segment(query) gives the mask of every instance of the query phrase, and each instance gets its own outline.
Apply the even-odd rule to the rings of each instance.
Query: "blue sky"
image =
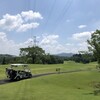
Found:
[[[51,53],[52,54],[64,52],[69,53],[76,53],[79,51],[87,50],[87,45],[86,40],[90,38],[91,35],[95,30],[100,28],[100,15],[99,11],[100,7],[100,0],[0,0],[0,54],[9,54],[18,55],[19,53],[19,48],[30,46],[34,45],[33,40],[35,35],[37,37],[37,41],[38,41],[37,45],[43,48],[47,53]]]

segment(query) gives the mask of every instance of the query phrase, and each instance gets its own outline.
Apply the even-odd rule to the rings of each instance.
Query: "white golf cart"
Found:
[[[27,78],[31,78],[32,76],[31,72],[27,64],[11,64],[10,67],[6,68],[6,73],[7,77],[11,80],[19,80]]]

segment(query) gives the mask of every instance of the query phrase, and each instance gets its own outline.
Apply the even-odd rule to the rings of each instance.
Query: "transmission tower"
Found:
[[[38,45],[36,44],[40,41],[37,41],[37,37],[35,36],[33,36],[33,45],[36,46]]]

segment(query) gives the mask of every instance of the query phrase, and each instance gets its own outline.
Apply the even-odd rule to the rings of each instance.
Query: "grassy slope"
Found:
[[[100,96],[95,96],[91,93],[93,93],[93,88],[91,85],[92,82],[95,81],[100,81],[100,77],[99,79],[100,74],[99,72],[93,71],[86,71],[84,72],[71,73],[65,74],[61,74],[45,76],[35,78],[31,79],[24,80],[17,82],[1,85],[0,86],[0,100],[86,100],[84,99],[89,100],[87,99],[94,100],[99,100],[100,98]],[[87,64],[87,65],[72,63],[74,62],[68,62],[63,65],[62,64],[63,69],[67,70],[68,69],[69,71],[70,67],[72,69],[83,67],[86,68],[91,67],[95,67],[95,63]],[[61,65],[34,65],[34,68],[31,69],[35,69],[36,73],[45,72],[47,69],[51,71],[50,69],[52,69],[57,66],[57,67],[61,67]],[[1,67],[0,72],[2,72],[3,67],[2,69]],[[29,66],[32,67],[33,65]],[[31,71],[34,72],[34,70]]]

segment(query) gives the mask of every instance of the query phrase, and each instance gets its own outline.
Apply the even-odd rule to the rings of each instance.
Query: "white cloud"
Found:
[[[65,52],[70,53],[78,53],[78,51],[82,51],[87,50],[87,43],[86,40],[88,39],[84,37],[89,36],[91,35],[87,34],[92,32],[83,32],[81,33],[74,34],[73,33],[72,38],[69,39],[72,39],[64,44],[59,43],[59,40],[60,36],[56,34],[55,36],[55,34],[51,35],[43,35],[41,38],[39,35],[39,40],[40,40],[38,44],[41,47],[47,52],[45,53],[49,53],[53,54]],[[27,39],[25,42],[21,43],[16,43],[12,40],[9,40],[7,37],[6,33],[2,32],[0,32],[0,53],[2,53],[17,55],[19,54],[19,49],[25,47],[31,46],[34,45],[33,40],[32,38]]]
[[[65,52],[70,53],[78,53],[78,51],[81,51],[88,50],[87,45],[87,41],[86,43],[87,39],[89,39],[91,36],[91,34],[93,31],[89,32],[87,32],[77,33],[73,34],[69,41],[68,42],[66,41],[68,43],[63,44],[59,43],[59,40],[60,36],[58,35],[43,35],[42,41],[41,39],[39,46],[40,45],[47,53],[51,53],[52,54]]]
[[[59,43],[59,35],[43,35],[42,40],[40,42],[39,46],[43,48],[46,52],[47,53],[55,54],[65,52],[69,52],[72,50],[69,50],[68,46],[65,45],[67,44],[63,44]]]
[[[16,43],[12,40],[9,40],[7,37],[6,33],[0,32],[0,53],[2,54],[6,54],[19,55],[20,49],[21,48],[22,48],[34,45],[33,40],[34,39],[30,38],[24,42],[22,43]],[[58,40],[59,39],[59,35],[44,35],[38,39],[42,38],[40,39],[42,39],[38,44],[39,46],[43,48],[46,52],[47,53],[55,54],[56,53],[67,52],[68,50],[68,48],[64,45],[60,44]]]
[[[28,40],[22,43],[18,43],[18,44],[13,41],[14,40],[9,40],[7,37],[6,33],[2,32],[0,32],[0,54],[6,54],[19,55],[20,49],[21,48],[30,46],[32,39],[28,39]]]
[[[43,19],[43,18],[39,12],[34,12],[31,10],[23,12],[21,14],[24,19],[25,19],[25,21],[36,19]]]
[[[20,26],[22,26],[20,25],[24,22],[23,21],[20,15],[19,14],[15,15],[14,15],[7,14],[2,17],[4,18],[0,20],[0,27],[9,31],[16,29]]]
[[[57,43],[57,39],[59,38],[59,35],[43,35],[43,38],[40,44],[43,45],[49,45]]]
[[[77,40],[81,40],[82,41],[86,40],[90,38],[92,33],[94,32],[92,31],[90,32],[88,32],[76,33],[72,35],[72,39]]]
[[[78,28],[82,29],[83,28],[87,27],[87,25],[79,25]]]
[[[14,30],[20,32],[26,31],[33,28],[33,29],[38,27],[39,25],[40,24],[36,22],[32,19],[43,19],[42,15],[38,12],[34,12],[29,10],[30,11],[24,12],[20,13],[22,14],[12,15],[8,14],[2,16],[4,17],[0,20],[0,28],[4,29],[5,30],[10,31]],[[27,21],[30,20],[29,22]]]
[[[89,32],[88,30],[88,32],[84,32],[78,33],[73,34],[71,38],[69,38],[69,41],[72,41],[68,43],[67,42],[66,47],[69,49],[67,50],[74,53],[78,53],[78,51],[87,51],[88,50],[87,45],[88,47],[87,40],[90,39],[91,35],[94,31]]]
[[[11,46],[13,46],[13,41],[7,39],[6,33],[2,32],[0,32],[0,52],[1,54],[4,53],[6,54],[10,52],[10,47],[12,52],[13,47],[12,49]]]
[[[62,52],[64,50],[62,45],[58,42],[59,36],[60,35],[56,35],[52,34],[54,35],[44,35],[42,36],[42,40],[41,40],[39,45],[47,52],[45,53],[49,53],[53,54]]]
[[[68,46],[72,46],[74,44],[70,43],[67,43],[64,45]]]
[[[39,23],[31,23],[29,24],[24,24],[20,25],[18,29],[16,30],[19,32],[23,32],[29,29],[36,28],[39,26]]]
[[[0,41],[5,41],[6,39],[6,34],[4,32],[0,32]]]
[[[86,41],[82,42],[78,42],[77,40],[77,43],[74,39],[73,43],[70,44],[69,42],[70,45],[66,45],[65,47],[67,48],[67,52],[76,53],[78,53],[78,51],[87,51],[88,50],[87,46],[87,42]]]

